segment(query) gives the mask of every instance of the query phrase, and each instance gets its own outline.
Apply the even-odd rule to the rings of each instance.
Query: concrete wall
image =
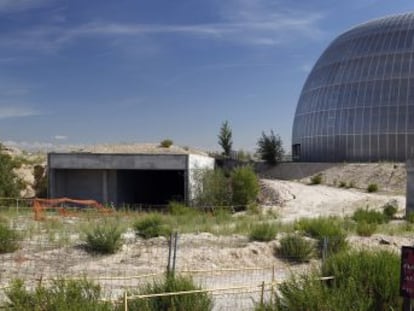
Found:
[[[407,178],[406,197],[406,216],[410,213],[414,212],[414,159],[409,159],[411,160],[407,160],[406,164],[407,174]]]
[[[277,179],[288,180],[301,179],[307,177],[312,176],[322,171],[338,165],[341,163],[320,163],[316,162],[312,163],[308,162],[283,162],[285,163],[280,163],[276,166],[272,167],[265,164],[261,163],[256,166],[256,169],[260,177],[263,178]]]
[[[199,186],[200,173],[205,169],[209,169],[213,170],[215,167],[215,162],[214,158],[209,157],[205,156],[197,155],[190,154],[188,158],[188,183],[187,187],[188,199],[187,201],[192,201],[195,197],[196,193]]]

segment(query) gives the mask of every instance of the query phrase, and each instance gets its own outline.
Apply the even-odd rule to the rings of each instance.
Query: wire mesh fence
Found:
[[[134,230],[129,226],[123,234],[123,243],[120,251],[110,255],[98,255],[89,251],[85,246],[84,231],[103,219],[103,215],[96,213],[84,213],[74,217],[63,217],[52,213],[42,222],[34,221],[29,202],[14,202],[14,205],[0,209],[0,218],[7,217],[10,226],[18,232],[18,249],[12,252],[0,255],[0,306],[8,300],[5,293],[14,279],[24,280],[26,288],[33,289],[40,284],[47,286],[54,279],[85,279],[93,281],[101,286],[102,299],[124,304],[137,299],[157,299],[157,295],[143,297],[138,290],[144,286],[164,279],[167,272],[182,276],[189,276],[201,290],[211,296],[214,302],[213,310],[253,310],[256,304],[270,299],[278,282],[283,281],[295,269],[302,269],[301,265],[293,267],[280,260],[276,260],[272,252],[266,254],[266,262],[254,261],[243,261],[243,253],[254,257],[257,248],[248,248],[249,242],[247,238],[239,236],[213,237],[209,234],[181,234],[145,240],[137,236]],[[128,220],[128,215],[121,215],[110,215],[111,220],[122,223]],[[162,293],[166,295],[189,295],[189,293]],[[257,243],[258,250],[265,243]],[[222,248],[228,251],[221,253]]]

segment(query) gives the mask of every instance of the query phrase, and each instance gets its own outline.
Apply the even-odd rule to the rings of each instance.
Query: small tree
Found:
[[[282,141],[279,135],[274,134],[273,130],[271,130],[270,134],[266,136],[265,132],[262,132],[262,136],[259,139],[257,143],[258,147],[257,151],[261,159],[267,163],[271,165],[275,165],[282,160],[284,154],[284,150],[282,146]]]
[[[231,151],[232,147],[232,131],[227,120],[222,123],[218,137],[219,141],[218,140],[219,145],[223,148],[223,155],[228,156],[226,157],[230,156]]]
[[[234,169],[231,174],[232,196],[232,204],[240,206],[245,206],[255,201],[259,192],[259,186],[258,179],[252,167],[248,166],[240,167]]]
[[[3,147],[0,143],[0,197],[18,197],[21,189],[22,191],[22,182],[18,178],[13,171],[14,167],[14,163],[12,158],[7,154],[3,153]]]

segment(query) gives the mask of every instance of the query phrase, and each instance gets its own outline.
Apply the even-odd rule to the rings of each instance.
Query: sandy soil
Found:
[[[268,206],[266,207],[275,210],[278,214],[280,220],[284,222],[290,222],[303,217],[315,217],[333,215],[343,216],[352,214],[354,210],[360,207],[379,208],[391,201],[395,200],[398,204],[401,215],[404,211],[405,207],[405,196],[399,195],[392,195],[385,193],[367,193],[361,190],[336,188],[322,185],[307,185],[302,183],[296,182],[276,180],[262,180],[263,184],[278,194],[280,204],[275,206]]]

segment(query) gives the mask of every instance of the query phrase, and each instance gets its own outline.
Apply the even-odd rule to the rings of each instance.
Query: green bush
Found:
[[[212,310],[213,305],[213,301],[210,295],[206,293],[194,293],[190,294],[184,294],[159,297],[154,297],[142,299],[133,299],[128,302],[128,311],[151,311],[168,310],[185,311],[189,310],[194,311],[207,311]],[[197,286],[190,277],[174,276],[170,275],[159,281],[155,281],[144,286],[138,290],[137,294],[144,295],[166,293],[183,292],[187,291],[200,290],[201,288]],[[124,310],[124,306],[122,304],[118,310]]]
[[[374,183],[372,183],[368,185],[367,190],[369,193],[376,192],[379,190],[378,187],[378,185]]]
[[[13,170],[15,168],[15,164],[13,160],[9,155],[4,153],[3,148],[4,148],[0,143],[0,197],[6,197],[15,198],[20,196],[20,191],[24,188],[23,183],[16,175]]]
[[[119,250],[122,245],[122,235],[123,231],[118,225],[113,223],[105,222],[106,223],[96,225],[91,229],[86,230],[86,236],[85,241],[87,250],[91,252],[102,254],[112,254]]]
[[[337,218],[333,217],[321,217],[312,219],[303,218],[296,222],[294,226],[296,230],[302,231],[306,234],[318,240],[318,245],[320,250],[322,250],[325,237],[328,243],[327,248],[328,253],[335,253],[345,249],[348,245],[346,238],[346,234],[343,228],[343,222]]]
[[[340,181],[339,186],[339,188],[346,188],[347,184],[345,181]]]
[[[414,223],[414,212],[408,212],[406,215],[406,221],[412,224]]]
[[[300,263],[304,262],[308,262],[313,256],[315,252],[315,247],[314,242],[307,239],[297,234],[290,234],[280,239],[280,246],[275,250],[278,256],[285,259],[289,261]]]
[[[272,240],[276,237],[277,229],[276,225],[269,223],[260,223],[262,224],[257,224],[252,227],[249,234],[249,239],[252,241],[256,241],[267,242]]]
[[[225,172],[221,169],[216,169],[214,170],[200,170],[196,176],[198,188],[195,191],[195,205],[202,207],[226,207],[231,206],[232,198],[231,185],[230,180],[226,177]]]
[[[190,207],[182,203],[173,201],[168,203],[168,209],[170,214],[176,216],[180,216],[193,215],[199,213],[197,212],[199,211],[192,207]]]
[[[387,219],[393,219],[398,211],[398,203],[396,202],[389,202],[383,206],[383,213]]]
[[[399,295],[400,261],[398,254],[386,251],[372,251],[365,250],[361,251],[353,251],[334,255],[328,258],[322,266],[322,275],[331,275],[335,277],[334,286],[338,291],[345,290],[349,287],[355,287],[355,291],[360,294],[360,299],[365,299],[368,306],[365,310],[379,311],[380,310],[393,310],[400,309],[399,305],[401,301]]]
[[[362,222],[358,222],[356,227],[356,231],[359,236],[364,236],[368,237],[375,233],[375,232],[377,228],[377,224],[375,223],[368,223],[364,221],[360,221]]]
[[[173,145],[173,141],[170,139],[165,139],[161,141],[160,146],[164,148],[168,148]]]
[[[139,220],[135,222],[134,227],[136,234],[141,237],[145,239],[162,236],[168,236],[171,232],[169,227],[160,214],[154,214],[150,214],[146,215]]]
[[[352,218],[354,221],[359,222],[365,222],[369,224],[380,224],[387,223],[389,219],[382,213],[381,212],[370,209],[368,207],[366,208],[359,208],[353,213]]]
[[[322,183],[323,179],[323,178],[322,174],[319,174],[312,176],[310,180],[310,184],[313,185],[317,185]]]
[[[259,190],[259,186],[258,179],[252,167],[248,166],[242,166],[234,169],[231,173],[232,202],[233,205],[246,207],[248,204],[252,203],[256,200]]]
[[[355,183],[352,181],[350,181],[346,187],[347,189],[354,188],[355,188]]]
[[[19,248],[19,236],[17,232],[13,229],[9,228],[9,226],[3,223],[0,223],[0,254],[5,253],[9,253],[13,252]]]
[[[50,286],[46,287],[40,283],[34,290],[27,290],[22,280],[15,280],[12,284],[10,288],[6,289],[5,293],[9,301],[5,310],[16,311],[25,311],[29,310],[36,311],[76,311],[80,310],[87,311],[108,311],[112,310],[112,306],[108,303],[100,301],[101,291],[100,286],[86,280],[65,280],[61,279],[54,280]]]
[[[256,310],[299,311],[312,311],[329,310],[342,311],[355,310],[374,311],[397,310],[401,309],[401,299],[399,295],[399,276],[400,262],[399,255],[385,251],[352,251],[339,253],[328,258],[322,266],[322,270],[291,277],[280,285],[272,301],[256,308]],[[320,280],[321,276],[332,276],[335,278],[329,282]]]

